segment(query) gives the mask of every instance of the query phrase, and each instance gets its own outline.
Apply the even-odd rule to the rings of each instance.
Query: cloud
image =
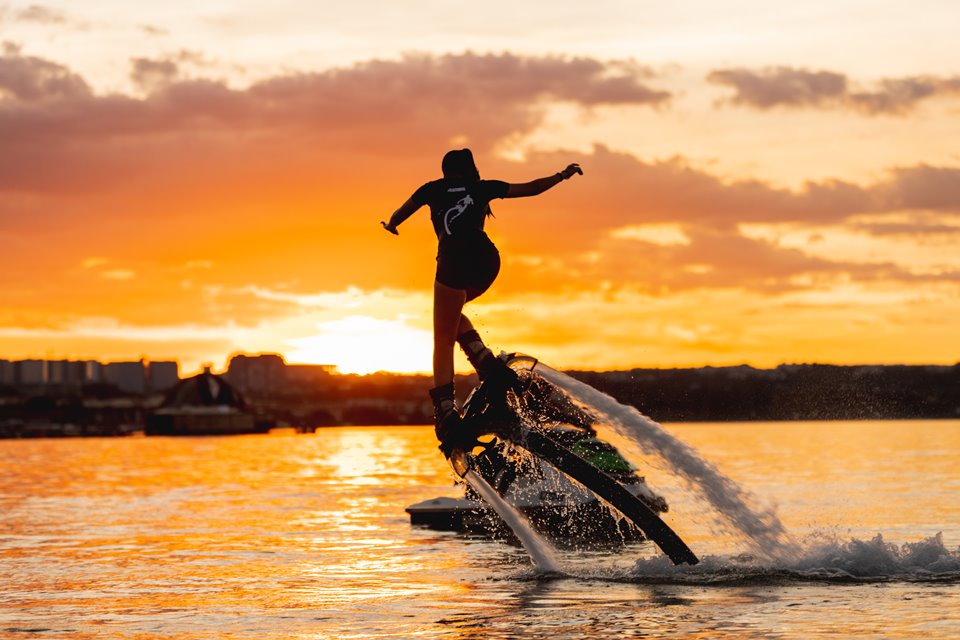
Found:
[[[942,241],[951,243],[956,241],[956,236],[960,235],[960,216],[948,214],[937,214],[925,212],[904,215],[877,216],[852,221],[852,227],[878,237],[896,236],[909,239],[917,239],[932,242]]]
[[[785,67],[778,67],[760,72],[743,69],[729,69],[713,71],[708,76],[708,81],[732,87],[737,91],[731,100],[734,104],[766,109],[778,106],[820,106],[826,103],[842,99],[847,94],[847,79],[843,75],[826,71],[815,72]]]
[[[922,164],[912,167],[902,167],[894,169],[889,180],[877,189],[884,194],[887,209],[932,210],[937,211],[960,212],[960,169],[952,167],[939,167]]]
[[[958,282],[960,270],[932,273],[916,273],[890,259],[860,262],[839,257],[828,259],[812,255],[801,249],[783,246],[773,241],[746,237],[739,231],[723,231],[693,228],[686,231],[692,241],[685,246],[652,247],[644,243],[626,240],[609,244],[585,275],[588,280],[603,279],[621,285],[641,285],[644,290],[655,292],[677,291],[691,289],[744,289],[767,294],[780,294],[795,290],[827,289],[845,282]]]
[[[551,174],[571,161],[581,161],[587,173],[537,198],[495,203],[489,231],[503,251],[506,272],[496,291],[531,293],[562,289],[592,290],[605,285],[653,291],[740,287],[775,293],[845,279],[865,282],[908,279],[912,273],[900,261],[868,263],[826,258],[741,234],[742,223],[794,223],[801,226],[855,225],[858,216],[924,209],[950,217],[960,210],[960,168],[923,165],[896,168],[870,184],[821,179],[791,191],[759,180],[728,180],[678,158],[649,161],[599,145],[588,151],[531,151],[521,163],[492,153],[498,143],[541,123],[544,101],[567,101],[587,110],[599,104],[662,105],[670,96],[646,88],[650,72],[634,64],[541,56],[489,55],[409,56],[397,61],[373,61],[317,73],[281,75],[238,90],[219,80],[183,77],[183,68],[196,63],[184,52],[131,61],[132,77],[144,87],[142,96],[96,94],[66,66],[26,55],[8,44],[0,61],[0,140],[0,219],[5,236],[5,276],[20,287],[4,293],[12,314],[52,301],[83,314],[116,313],[126,322],[169,321],[179,315],[222,321],[282,315],[300,307],[296,302],[234,293],[247,285],[299,294],[355,287],[417,289],[433,279],[435,244],[424,211],[404,226],[399,241],[378,226],[416,187],[438,174],[440,156],[460,135],[475,148],[484,177],[520,182]],[[137,277],[124,280],[97,275],[121,267]],[[82,268],[90,256],[111,256],[108,264]],[[210,267],[184,274],[183,265],[202,260]]]
[[[186,49],[182,49],[177,52],[154,58],[136,57],[130,60],[131,67],[130,78],[134,85],[149,94],[165,89],[177,81],[184,81],[183,72],[185,67],[204,68],[215,68],[219,66],[218,62],[210,59],[201,52]]]
[[[587,176],[556,188],[563,196],[549,195],[517,205],[508,200],[495,208],[506,216],[522,206],[522,215],[511,216],[501,232],[499,222],[491,223],[492,233],[506,236],[510,292],[548,290],[555,282],[580,290],[593,288],[605,282],[615,286],[637,286],[646,291],[673,291],[685,289],[737,287],[772,293],[829,285],[841,281],[957,282],[957,270],[917,273],[895,257],[851,260],[814,255],[802,248],[781,246],[774,240],[745,237],[740,226],[748,223],[789,224],[804,228],[840,227],[884,233],[883,227],[866,226],[860,221],[866,213],[878,221],[904,211],[927,211],[932,215],[955,219],[960,209],[960,168],[920,166],[896,168],[872,184],[861,185],[840,181],[811,182],[796,190],[781,189],[759,181],[728,181],[690,166],[681,159],[650,163],[597,145],[591,155],[560,152],[533,154],[527,161],[524,171],[545,173],[571,159],[581,160]],[[497,170],[508,175],[519,171],[519,166]]]
[[[914,296],[941,295],[954,307],[959,276],[948,254],[960,220],[960,168],[927,164],[895,167],[871,181],[817,180],[789,190],[761,180],[724,178],[681,157],[647,160],[601,145],[585,150],[528,150],[522,161],[498,156],[498,146],[542,126],[550,102],[587,112],[605,104],[654,109],[671,104],[672,94],[655,89],[656,75],[634,62],[506,54],[414,55],[310,73],[285,73],[239,88],[209,75],[211,64],[198,54],[178,52],[129,60],[137,94],[100,94],[67,65],[29,55],[11,43],[0,52],[0,223],[4,252],[0,335],[7,328],[5,348],[68,351],[105,355],[112,326],[125,328],[124,348],[153,336],[178,341],[185,353],[224,353],[253,344],[281,351],[285,338],[311,336],[318,322],[333,322],[347,313],[407,323],[428,330],[435,243],[425,210],[403,226],[399,240],[377,225],[419,185],[438,175],[440,157],[450,146],[473,146],[485,177],[521,182],[552,173],[574,160],[582,163],[586,173],[534,199],[496,202],[488,230],[503,252],[503,275],[476,308],[493,311],[484,319],[503,336],[523,329],[564,358],[557,345],[578,345],[583,364],[611,345],[631,345],[623,363],[643,361],[645,345],[666,341],[656,361],[671,362],[691,338],[707,346],[689,357],[701,362],[722,347],[739,350],[744,317],[756,312],[765,331],[788,327],[765,342],[771,350],[813,326],[842,325],[851,317],[810,312],[804,323],[793,323],[793,309],[768,312],[786,297],[827,293],[829,309],[858,304],[847,296],[895,292],[903,315]],[[838,73],[797,71],[771,89],[760,78],[741,93],[744,106],[844,108],[887,113],[946,92],[949,82],[941,79],[932,95],[921,85],[880,84],[863,92]],[[108,318],[116,324],[99,331],[78,330],[88,318]],[[869,233],[884,239],[854,252],[848,247]],[[730,333],[697,326],[721,314]],[[901,247],[937,254],[924,262],[899,253]],[[775,229],[765,237],[748,236],[746,222]],[[350,292],[388,291],[390,300]],[[777,236],[782,226],[796,230],[789,241]],[[814,231],[829,237],[814,247]],[[165,333],[162,328],[183,328],[183,335]],[[676,318],[668,306],[682,299]],[[514,335],[503,346],[525,344]]]
[[[21,47],[9,42],[4,42],[2,49],[3,54],[0,58],[0,114],[12,111],[23,111],[23,103],[39,103],[49,101],[74,101],[85,100],[92,96],[90,87],[82,77],[72,72],[65,66],[39,58],[21,55]]]
[[[870,92],[857,92],[847,95],[848,104],[871,115],[882,114],[898,115],[907,113],[915,107],[918,102],[938,94],[960,93],[954,85],[956,80],[944,80],[928,77],[913,77],[909,78],[887,79],[881,81],[879,90]]]
[[[177,79],[180,71],[177,62],[169,59],[134,58],[131,62],[132,68],[130,76],[135,85],[149,92],[155,91],[169,85]]]
[[[788,67],[773,67],[758,71],[742,68],[715,70],[708,75],[708,81],[735,89],[729,103],[764,110],[780,107],[789,108],[852,109],[872,115],[903,115],[914,109],[921,101],[934,97],[960,94],[960,77],[944,78],[932,76],[921,76],[886,79],[881,80],[878,87],[871,91],[855,91],[850,89],[850,82],[846,75],[829,71],[817,71]]]
[[[957,270],[923,274],[913,272],[891,260],[860,261],[818,257],[798,248],[780,245],[777,241],[747,237],[738,229],[720,230],[688,225],[683,229],[687,242],[666,244],[620,234],[585,244],[586,251],[576,254],[556,254],[551,262],[519,265],[509,254],[506,259],[505,277],[497,286],[507,294],[519,294],[550,290],[551,286],[561,286],[569,291],[618,290],[624,288],[656,295],[666,295],[689,290],[747,290],[766,295],[778,295],[793,291],[830,288],[842,283],[905,282],[957,282],[960,274]]]
[[[370,128],[400,132],[413,126],[413,133],[447,137],[469,131],[480,145],[528,129],[539,120],[541,100],[569,101],[587,107],[608,104],[661,105],[670,99],[669,93],[652,89],[640,81],[648,72],[632,64],[610,63],[587,58],[525,57],[509,54],[409,55],[398,61],[367,61],[348,68],[275,77],[257,83],[247,89],[234,90],[218,80],[177,81],[140,100],[126,96],[91,96],[85,82],[60,64],[20,55],[19,49],[9,44],[4,51],[3,64],[18,71],[21,85],[39,86],[49,82],[50,75],[70,79],[85,88],[84,94],[59,92],[12,93],[17,100],[44,98],[56,103],[26,114],[20,109],[4,108],[0,131],[25,130],[24,137],[40,124],[63,134],[76,132],[91,133],[175,131],[196,124],[241,128],[304,129],[321,134]],[[134,59],[134,79],[160,71],[168,79],[174,78],[173,60]]]
[[[150,36],[165,36],[170,35],[170,31],[167,29],[153,25],[148,24],[140,25],[140,29],[146,34]]]
[[[136,272],[126,269],[113,269],[115,270],[106,271],[101,274],[103,278],[111,280],[130,280],[136,277]]]
[[[924,236],[960,236],[960,225],[945,224],[907,223],[872,223],[870,224],[858,224],[857,228],[867,231],[873,235],[883,236],[885,235],[911,237]]]
[[[61,10],[40,5],[31,5],[13,12],[15,19],[24,22],[34,22],[44,24],[64,24],[68,22],[66,14]]]
[[[0,24],[6,22],[27,25],[39,25],[47,27],[69,27],[75,30],[84,31],[89,30],[89,24],[79,20],[61,9],[44,5],[35,4],[22,7],[13,7],[8,4],[0,4]]]
[[[794,222],[812,224],[840,223],[860,214],[922,209],[949,212],[960,212],[960,168],[922,165],[895,168],[874,183],[863,185],[841,180],[810,181],[797,190],[779,188],[758,180],[729,180],[693,167],[682,158],[648,162],[597,144],[590,155],[566,150],[531,154],[522,165],[501,165],[496,168],[503,174],[547,172],[572,160],[582,160],[587,175],[573,187],[561,186],[565,194],[560,201],[533,202],[520,222],[529,224],[525,230],[532,241],[539,237],[532,230],[562,223],[571,234],[571,241],[580,242],[585,237],[605,235],[609,230],[639,224],[690,224],[708,228],[728,229],[747,222]]]
[[[161,58],[132,60],[132,78],[147,94],[141,97],[119,94],[95,95],[83,78],[61,64],[23,54],[18,46],[7,44],[0,59],[0,135],[6,147],[0,162],[0,185],[7,190],[46,193],[72,193],[109,188],[151,173],[158,180],[179,178],[188,137],[192,162],[202,171],[225,172],[250,157],[270,153],[281,159],[304,155],[351,156],[362,165],[362,155],[408,157],[422,149],[469,145],[482,154],[507,137],[529,131],[542,121],[545,101],[568,101],[587,109],[604,104],[663,105],[670,94],[649,88],[644,82],[651,72],[628,62],[607,62],[586,58],[528,57],[509,54],[409,55],[397,61],[375,60],[315,73],[296,73],[269,78],[239,90],[218,79],[182,78],[182,64],[197,64],[196,54],[185,52]],[[343,170],[343,160],[333,162]]]
[[[887,288],[862,284],[784,294],[778,297],[741,290],[690,290],[671,295],[652,294],[628,290],[580,292],[543,296],[527,293],[498,298],[495,303],[480,297],[472,313],[485,321],[484,338],[495,347],[531,353],[554,366],[582,369],[691,366],[751,363],[755,366],[775,366],[786,361],[846,363],[900,362],[953,364],[956,351],[943,351],[943,345],[955,343],[955,318],[960,309],[956,295],[933,301],[923,301],[916,287]],[[917,322],[918,308],[930,309],[930,315]]]

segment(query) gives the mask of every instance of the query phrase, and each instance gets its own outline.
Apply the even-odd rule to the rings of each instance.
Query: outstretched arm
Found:
[[[578,163],[574,163],[569,165],[563,170],[553,175],[528,182],[520,184],[510,184],[505,198],[513,198],[526,197],[538,195],[544,192],[563,181],[568,179],[575,174],[584,174]]]
[[[408,198],[391,216],[389,222],[385,222],[381,221],[381,225],[388,231],[398,236],[397,226],[403,222],[419,209],[421,205],[416,204],[412,198]]]

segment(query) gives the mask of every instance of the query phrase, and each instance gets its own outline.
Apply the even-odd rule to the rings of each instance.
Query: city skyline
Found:
[[[47,358],[33,357],[14,359],[7,358],[0,354],[0,384],[55,384],[63,382],[85,383],[109,381],[108,371],[112,368],[116,370],[138,368],[148,382],[155,368],[165,383],[174,378],[190,377],[203,372],[225,374],[237,361],[265,361],[277,359],[283,367],[294,369],[305,368],[334,374],[339,372],[335,365],[316,363],[307,364],[286,362],[282,355],[271,353],[237,353],[230,354],[221,368],[212,362],[202,364],[199,370],[181,371],[179,359],[153,359],[144,355],[135,359],[107,360],[100,358]]]
[[[483,3],[467,22],[429,2],[330,4],[291,0],[269,6],[243,0],[226,9],[175,0],[164,4],[54,1],[0,3],[0,239],[3,243],[0,351],[8,358],[176,359],[188,373],[237,353],[280,353],[291,363],[334,364],[343,372],[429,372],[435,242],[424,210],[408,221],[396,239],[378,226],[417,186],[439,175],[439,159],[448,148],[471,146],[484,176],[522,183],[580,161],[586,174],[531,201],[495,202],[488,230],[504,256],[500,279],[467,310],[494,349],[532,353],[558,368],[600,370],[747,364],[762,368],[790,361],[847,364],[954,364],[960,285],[955,246],[960,235],[959,70],[955,53],[956,4],[938,0],[905,3],[815,2],[791,8],[748,0],[729,2],[542,4]]]
[[[170,360],[149,360],[144,358],[134,361],[116,361],[104,362],[93,359],[76,360],[64,359],[43,359],[37,358],[14,360],[0,358],[0,387],[28,388],[43,387],[62,387],[77,390],[87,385],[105,383],[129,393],[141,393],[168,389],[180,380],[179,362]]]
[[[203,362],[197,370],[182,369],[178,359],[152,359],[146,356],[134,359],[107,360],[100,358],[39,358],[33,357],[14,359],[0,356],[0,384],[11,384],[10,365],[31,365],[31,382],[51,382],[50,372],[55,367],[67,365],[91,365],[105,369],[111,365],[138,365],[147,369],[152,365],[161,365],[164,369],[164,376],[169,377],[169,367],[173,366],[177,379],[183,379],[203,373],[212,373],[216,375],[227,375],[238,361],[245,360],[249,362],[278,360],[280,367],[289,370],[305,370],[320,371],[332,375],[370,375],[391,374],[418,376],[425,376],[428,372],[397,372],[381,370],[364,373],[341,371],[337,365],[328,363],[306,363],[289,361],[281,354],[273,352],[238,352],[228,355],[221,367],[213,362]],[[769,367],[755,367],[743,363],[715,367],[711,364],[700,367],[645,367],[641,366],[606,369],[586,369],[578,370],[587,373],[628,373],[632,371],[711,369],[748,367],[758,370],[772,370],[796,367],[815,366],[831,366],[833,363],[805,362],[782,362]],[[912,366],[919,367],[948,368],[960,366],[960,359],[946,363],[918,363],[910,365],[902,363],[879,363],[861,362],[838,366],[860,367],[864,368]],[[102,374],[94,373],[86,382],[100,381]],[[471,370],[457,373],[469,376]]]

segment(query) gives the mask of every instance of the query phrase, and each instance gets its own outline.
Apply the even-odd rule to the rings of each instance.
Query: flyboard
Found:
[[[564,393],[536,372],[537,359],[520,354],[502,354],[501,359],[518,374],[519,384],[512,387],[493,381],[484,381],[472,392],[464,406],[463,427],[470,435],[470,439],[490,436],[507,441],[554,467],[588,489],[628,518],[676,564],[696,564],[700,561],[684,541],[642,500],[616,479],[576,453],[552,435],[552,431],[542,427],[543,423],[560,416],[567,422],[587,421],[590,417],[584,411],[572,405]],[[441,446],[455,472],[462,477],[480,467],[471,445],[486,446],[484,442],[465,444],[461,447]]]

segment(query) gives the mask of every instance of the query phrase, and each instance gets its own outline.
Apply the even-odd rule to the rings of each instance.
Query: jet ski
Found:
[[[547,462],[512,444],[510,439],[493,437],[473,459],[474,469],[508,502],[526,516],[537,532],[564,546],[587,547],[617,545],[645,541],[645,535],[634,523],[599,499],[595,493],[572,479]],[[536,423],[538,430],[614,479],[657,515],[669,511],[665,499],[652,491],[638,471],[615,447],[599,438],[594,426],[596,419],[538,376],[530,375],[521,367],[516,371],[524,383],[524,391],[516,397],[508,412],[485,413],[504,424],[499,431],[510,432],[524,421]],[[494,510],[487,506],[468,484],[460,482],[464,492],[461,497],[438,497],[406,507],[411,524],[437,530],[448,530],[503,539],[512,538],[511,532]],[[490,391],[482,383],[469,396],[464,406],[464,415],[480,413],[480,404],[489,402]]]

